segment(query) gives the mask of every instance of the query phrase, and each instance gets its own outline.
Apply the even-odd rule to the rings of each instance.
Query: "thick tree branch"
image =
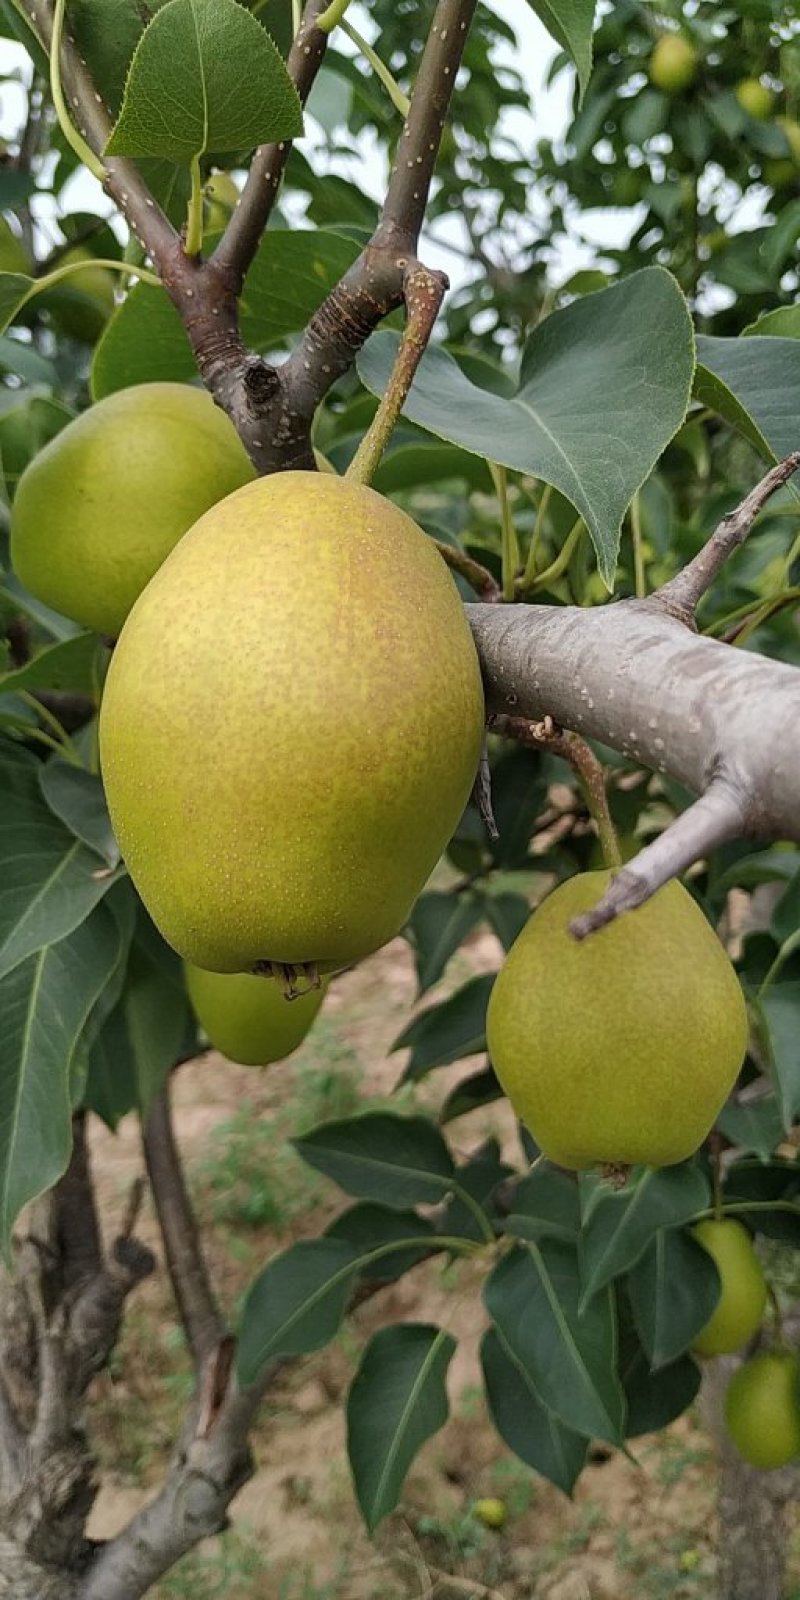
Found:
[[[772,495],[787,482],[800,467],[800,449],[772,468],[737,507],[722,519],[712,536],[694,558],[674,577],[651,596],[651,601],[689,624],[692,620],[700,600],[710,588],[730,555],[746,540],[758,515]]]
[[[402,304],[408,275],[415,268],[418,239],[447,110],[477,0],[438,0],[416,81],[381,216],[372,240],[310,321],[292,354],[277,372],[275,390],[260,410],[259,448],[250,454],[263,472],[314,465],[309,435],[315,410],[335,381],[351,367],[356,355],[383,318]],[[241,431],[240,407],[233,417]]]
[[[200,1369],[227,1334],[227,1329],[214,1297],[194,1215],[189,1198],[173,1131],[168,1087],[164,1087],[155,1101],[143,1128],[143,1143],[148,1173],[165,1249],[168,1268],[181,1320],[196,1369]]]
[[[557,723],[608,745],[662,774],[668,774],[703,797],[621,873],[602,921],[647,898],[659,885],[733,835],[800,840],[800,741],[800,673],[797,669],[696,634],[653,602],[627,600],[601,608],[471,605],[466,608],[482,665],[490,711],[537,721],[550,714]]]
[[[290,140],[256,148],[244,188],[226,229],[214,252],[211,260],[235,297],[239,295],[248,268],[255,254],[276,198],[291,147]],[[302,103],[306,101],[323,60],[329,35],[316,26],[317,19],[326,6],[327,0],[308,0],[287,60],[287,67]]]

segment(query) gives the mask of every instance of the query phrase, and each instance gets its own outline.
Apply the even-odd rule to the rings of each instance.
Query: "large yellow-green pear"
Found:
[[[12,515],[11,560],[18,577],[41,601],[88,627],[115,638],[135,600],[174,546],[205,510],[254,477],[254,470],[230,421],[204,391],[175,383],[152,383],[124,389],[99,401],[61,431],[31,462],[19,482]]]
[[[693,1350],[704,1357],[736,1352],[751,1339],[761,1324],[767,1297],[767,1287],[762,1268],[749,1233],[738,1221],[730,1219],[705,1219],[694,1226],[694,1235],[715,1262],[721,1279],[721,1295],[712,1316],[693,1342]]]
[[[656,43],[650,58],[649,73],[651,84],[667,93],[677,93],[689,87],[693,81],[697,70],[697,55],[690,41],[678,33],[662,33]]]
[[[800,1359],[789,1351],[770,1351],[757,1354],[743,1364],[731,1377],[725,1396],[725,1419],[730,1436],[742,1457],[753,1466],[766,1470],[782,1467],[800,1456]]]
[[[290,1000],[286,998],[283,987],[275,978],[244,973],[228,974],[206,971],[185,962],[186,985],[194,1011],[211,1043],[229,1059],[243,1065],[262,1066],[285,1059],[303,1042],[324,1000],[325,981]]]
[[[246,971],[263,962],[332,970],[357,961],[396,935],[462,815],[475,775],[482,737],[483,695],[477,655],[457,590],[431,540],[402,511],[370,489],[324,473],[285,472],[251,483],[206,513],[170,556],[132,610],[112,659],[101,714],[101,761],[114,828],[133,879],[163,936],[187,959],[211,971]]]
[[[487,1023],[489,1051],[496,1073],[516,1112],[549,1158],[567,1168],[580,1169],[599,1163],[669,1165],[692,1155],[708,1132],[739,1071],[747,1039],[746,1014],[740,986],[722,945],[685,889],[672,881],[646,903],[578,943],[568,929],[572,920],[598,902],[612,875],[604,871],[580,874],[559,885],[536,910],[510,950],[491,993]]]

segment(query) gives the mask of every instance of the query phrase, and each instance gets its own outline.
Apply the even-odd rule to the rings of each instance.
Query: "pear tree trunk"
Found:
[[[704,1418],[718,1448],[720,1467],[717,1526],[718,1575],[716,1600],[785,1600],[785,1580],[790,1530],[790,1508],[796,1504],[800,1488],[800,1470],[794,1466],[769,1472],[753,1468],[742,1459],[726,1432],[723,1416],[724,1393],[731,1375],[738,1363],[736,1358],[719,1358],[709,1364],[704,1380],[703,1397]]]

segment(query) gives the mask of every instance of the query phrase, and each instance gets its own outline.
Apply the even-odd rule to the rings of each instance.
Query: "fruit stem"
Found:
[[[487,1216],[482,1207],[466,1189],[454,1181],[451,1187],[452,1194],[464,1204],[474,1217],[487,1244],[495,1244],[495,1233]]]
[[[767,1281],[767,1296],[773,1320],[773,1338],[775,1347],[779,1349],[786,1347],[786,1342],[782,1311],[777,1294],[772,1284]]]
[[[67,107],[61,80],[61,50],[66,4],[66,0],[56,0],[52,29],[50,56],[50,85],[52,101],[60,127],[68,143],[80,160],[98,181],[104,184],[107,175],[105,166],[72,123]]]
[[[518,585],[521,592],[527,591],[536,581],[536,564],[544,519],[546,514],[553,487],[549,484],[545,484],[542,489],[524,571]]]
[[[52,731],[58,740],[61,748],[61,752],[70,763],[77,766],[82,765],[76,746],[57,716],[31,693],[22,689],[18,694],[19,699],[31,708]]]
[[[317,19],[316,26],[319,30],[327,34],[331,32],[341,22],[351,0],[331,0],[331,2]]]
[[[633,549],[634,567],[635,594],[637,599],[645,599],[647,592],[647,585],[642,543],[641,509],[640,496],[638,492],[633,497],[630,509],[630,518]]]
[[[714,1219],[717,1223],[723,1221],[724,1215],[724,1197],[722,1177],[722,1142],[718,1134],[711,1134],[709,1141],[713,1189]]]
[[[410,110],[410,101],[389,69],[373,48],[344,16],[340,22],[343,31],[359,49],[371,66],[375,74],[386,90],[395,107],[405,119]]]
[[[192,156],[190,168],[191,176],[191,191],[187,206],[184,251],[187,257],[195,257],[200,253],[202,242],[203,220],[203,191],[199,155]]]
[[[417,368],[430,338],[448,283],[444,274],[427,269],[415,261],[410,264],[404,277],[403,290],[406,308],[406,321],[389,381],[372,422],[344,475],[347,480],[362,484],[370,484],[408,395]]]
[[[557,581],[566,571],[585,529],[585,525],[582,518],[578,518],[572,527],[561,550],[552,563],[538,575],[532,574],[528,579],[527,570],[518,586],[521,592],[533,593],[549,587]]]
[[[502,736],[516,739],[520,743],[550,750],[569,763],[575,773],[584,801],[596,825],[605,863],[612,871],[622,867],[622,858],[615,828],[609,810],[605,784],[605,770],[589,746],[578,734],[561,729],[549,715],[538,723],[502,714],[491,714],[487,720],[487,727]]]
[[[30,299],[37,294],[48,290],[60,281],[77,272],[86,271],[87,260],[79,260],[65,263],[42,277],[34,280],[31,288],[18,303],[17,310]],[[160,278],[154,273],[140,266],[133,266],[128,262],[112,258],[92,258],[89,266],[115,271],[127,277],[134,277],[155,287],[162,287]]]
[[[503,465],[489,460],[489,466],[500,508],[501,522],[502,579],[503,597],[506,601],[513,601],[515,597],[515,586],[520,564],[520,551],[509,503],[507,472]]]

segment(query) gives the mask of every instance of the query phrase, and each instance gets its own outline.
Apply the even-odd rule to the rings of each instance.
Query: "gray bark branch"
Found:
[[[671,776],[703,798],[639,855],[616,879],[612,894],[592,914],[591,927],[600,926],[628,906],[639,904],[665,882],[720,843],[735,836],[800,841],[800,673],[795,668],[696,634],[652,601],[623,601],[594,610],[572,607],[469,605],[467,612],[480,657],[490,712],[537,721],[549,715],[561,726],[601,742],[660,773]],[[583,935],[591,929],[582,923],[575,931]]]
[[[158,1096],[143,1127],[143,1143],[148,1173],[166,1255],[168,1269],[181,1320],[196,1369],[200,1368],[228,1332],[214,1296],[173,1132],[168,1084]]]

